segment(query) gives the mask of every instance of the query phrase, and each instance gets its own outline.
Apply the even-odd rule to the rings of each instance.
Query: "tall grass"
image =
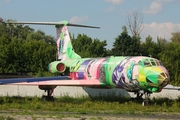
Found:
[[[135,102],[128,98],[123,98],[120,96],[115,96],[107,97],[109,96],[104,97],[100,96],[101,97],[92,97],[84,96],[76,98],[66,95],[55,99],[54,101],[43,101],[41,98],[37,97],[21,97],[17,96],[11,97],[7,96],[3,97],[0,97],[0,110],[3,111],[3,110],[8,111],[19,111],[23,114],[27,113],[29,111],[39,111],[43,112],[48,111],[57,112],[68,112],[79,113],[83,114],[90,113],[94,114],[98,113],[107,114],[139,114],[149,114],[159,112],[174,113],[178,113],[180,109],[180,98],[176,99],[177,100],[172,100],[168,98],[160,98],[156,99],[154,98],[150,101],[150,105],[148,106],[143,107],[141,103]],[[26,112],[21,112],[24,111]]]

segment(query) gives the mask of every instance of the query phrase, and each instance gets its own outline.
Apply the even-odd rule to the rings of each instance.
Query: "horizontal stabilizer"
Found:
[[[15,24],[28,24],[41,25],[52,25],[61,26],[65,25],[70,26],[81,27],[94,28],[98,28],[99,30],[100,27],[93,26],[83,25],[77,24],[67,23],[67,24],[63,21],[59,22],[8,22],[6,23]]]

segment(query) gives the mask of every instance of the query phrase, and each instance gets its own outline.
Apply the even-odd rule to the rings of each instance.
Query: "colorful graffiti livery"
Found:
[[[122,88],[127,90],[128,91],[134,91],[143,90],[147,92],[160,92],[164,86],[165,87],[168,84],[170,80],[169,75],[167,71],[162,65],[159,60],[153,58],[147,57],[138,56],[136,57],[119,57],[97,58],[91,58],[67,60],[62,62],[63,61],[57,61],[50,64],[55,64],[54,69],[58,68],[58,65],[62,63],[66,66],[66,69],[69,69],[70,76],[71,80],[96,80],[100,81],[99,85],[105,86],[111,88]],[[59,72],[58,69],[53,73]],[[49,70],[52,71],[52,68]]]
[[[154,92],[160,92],[170,81],[170,77],[166,68],[162,65],[160,61],[154,58],[143,56],[131,56],[133,57],[127,56],[128,57],[122,56],[114,56],[103,58],[81,58],[74,50],[70,38],[67,26],[87,27],[92,28],[97,28],[99,27],[89,26],[83,25],[71,24],[66,21],[59,22],[10,22],[16,24],[32,24],[51,25],[55,25],[57,33],[57,47],[58,61],[55,61],[49,64],[49,71],[53,73],[62,73],[63,76],[54,77],[30,78],[14,79],[0,80],[1,85],[2,84],[27,85],[38,85],[40,89],[46,90],[48,92],[47,97],[51,97],[52,92],[56,86],[83,86],[101,88],[119,88],[124,89],[130,92],[134,92],[137,94],[137,98],[141,98],[145,94],[146,98],[150,94]]]

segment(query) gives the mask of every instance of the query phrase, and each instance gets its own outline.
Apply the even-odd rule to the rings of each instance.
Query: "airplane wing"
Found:
[[[14,85],[48,85],[65,86],[100,86],[101,84],[101,82],[100,81],[96,79],[90,80],[72,80],[68,78],[70,77],[66,76],[60,76],[56,77],[46,77],[30,78],[22,78],[6,79],[0,79],[0,85],[9,85],[7,84]]]
[[[180,87],[171,85],[170,84],[166,86],[162,89],[174,90],[176,90],[180,91]]]
[[[48,85],[63,86],[100,86],[100,84],[101,84],[99,80],[50,80],[52,81],[47,81],[35,82],[31,82],[27,83],[27,82],[16,83],[12,83],[12,84],[17,85]]]

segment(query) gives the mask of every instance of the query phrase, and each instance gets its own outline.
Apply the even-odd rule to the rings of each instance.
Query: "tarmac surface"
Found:
[[[131,92],[127,92],[126,90],[122,89],[112,88],[114,89],[102,89],[82,87],[75,87],[61,86],[57,86],[54,91],[52,95],[55,97],[59,97],[62,96],[67,95],[71,97],[75,97],[88,96],[106,96],[110,95],[110,96],[114,95],[118,96],[120,95],[126,97],[135,97],[135,94]],[[38,86],[31,86],[13,85],[1,85],[0,88],[0,96],[19,96],[23,97],[28,96],[35,96],[40,97],[47,94],[42,90],[39,89]],[[180,91],[176,90],[172,90],[164,89],[161,92],[157,93],[152,93],[150,97],[164,98],[164,97],[172,99],[176,99],[180,97]]]

